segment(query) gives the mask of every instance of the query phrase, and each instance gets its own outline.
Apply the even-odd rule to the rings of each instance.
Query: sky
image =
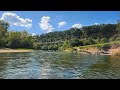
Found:
[[[120,11],[0,11],[0,19],[6,21],[10,24],[9,30],[20,31],[25,30],[30,33],[34,35],[37,34],[50,33],[48,32],[60,31],[67,30],[75,27],[80,28],[84,26],[94,25],[101,24],[113,24],[117,23],[117,20],[120,16]]]

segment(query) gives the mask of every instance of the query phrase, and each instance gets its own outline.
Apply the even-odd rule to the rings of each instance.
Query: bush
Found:
[[[68,48],[71,47],[70,43],[71,42],[67,40],[65,41],[64,42],[62,47],[64,48]]]
[[[46,45],[45,45],[41,47],[41,50],[46,50],[44,51],[48,50],[48,46]]]
[[[48,50],[58,50],[58,49],[57,45],[49,45],[48,48]]]
[[[33,48],[37,50],[41,49],[40,44],[36,42],[37,43],[33,43]]]
[[[98,44],[100,43],[100,38],[98,38],[94,41]]]
[[[115,41],[116,39],[113,37],[108,40],[112,41]]]
[[[100,42],[101,43],[105,43],[110,41],[106,38],[102,38]]]
[[[96,46],[100,51],[102,49],[102,45],[101,44],[97,44]]]
[[[88,39],[84,39],[84,45],[91,45],[96,43],[94,39],[90,38]]]
[[[110,38],[110,41],[120,41],[120,34],[115,34],[114,36]]]
[[[83,42],[81,41],[78,40],[80,39],[75,38],[71,40],[70,39],[70,44],[72,47],[79,46],[83,46]]]
[[[100,47],[105,50],[109,49],[111,45],[109,44],[104,44]]]
[[[116,38],[116,41],[120,41],[120,36]]]
[[[83,40],[79,40],[79,45],[82,46],[83,46]]]

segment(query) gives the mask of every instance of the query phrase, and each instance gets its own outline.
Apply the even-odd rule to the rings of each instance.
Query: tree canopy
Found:
[[[62,47],[70,47],[81,46],[90,45],[98,43],[102,43],[109,42],[115,40],[120,40],[120,22],[119,22],[116,24],[102,24],[98,25],[84,26],[80,29],[76,28],[72,28],[68,30],[61,31],[57,31],[44,34],[38,35],[33,36],[26,31],[16,31],[8,30],[9,26],[10,26],[9,23],[6,22],[2,20],[0,20],[0,48],[31,48],[35,49],[50,50],[57,50]]]

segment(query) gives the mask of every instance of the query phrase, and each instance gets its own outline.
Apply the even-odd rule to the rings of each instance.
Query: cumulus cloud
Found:
[[[38,23],[41,29],[45,30],[47,33],[49,32],[53,32],[51,31],[54,29],[52,25],[48,22],[50,22],[50,17],[48,16],[43,16],[41,19],[40,23]]]
[[[1,20],[7,21],[10,25],[20,26],[28,28],[28,29],[32,27],[32,20],[28,19],[29,18],[24,19],[19,17],[17,14],[8,12],[6,12],[2,14]]]
[[[75,24],[71,27],[74,28],[82,28],[82,25],[80,24]]]
[[[67,24],[65,21],[60,22],[58,23],[58,27],[61,27]]]
[[[94,25],[98,25],[100,23],[94,23]]]

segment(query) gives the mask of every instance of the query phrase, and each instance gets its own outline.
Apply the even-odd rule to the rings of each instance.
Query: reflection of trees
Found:
[[[1,57],[1,54],[0,57],[0,78],[3,79],[4,77],[3,71],[4,71],[7,66],[6,61],[7,63],[7,58],[5,58]]]
[[[78,61],[81,57],[80,58],[80,54],[74,53],[60,53],[59,56],[56,57],[60,57],[55,60],[54,59],[52,63],[57,65],[60,66],[64,67],[65,68],[74,68],[74,67]]]
[[[100,56],[102,57],[98,59],[101,59],[95,64],[91,66],[87,72],[85,72],[83,77],[86,78],[120,78],[120,59],[118,57],[112,56]]]
[[[5,54],[0,54],[0,78],[9,78],[13,77],[16,78],[14,76],[16,75],[13,73],[17,72],[18,72],[20,71],[17,71],[21,69],[22,71],[22,68],[26,67],[26,65],[29,61],[29,60],[25,58],[30,56],[28,54],[28,53],[3,53]],[[11,71],[12,73],[10,73]]]
[[[112,71],[114,76],[118,78],[120,78],[120,56],[110,56],[110,58],[111,68],[110,68]]]

